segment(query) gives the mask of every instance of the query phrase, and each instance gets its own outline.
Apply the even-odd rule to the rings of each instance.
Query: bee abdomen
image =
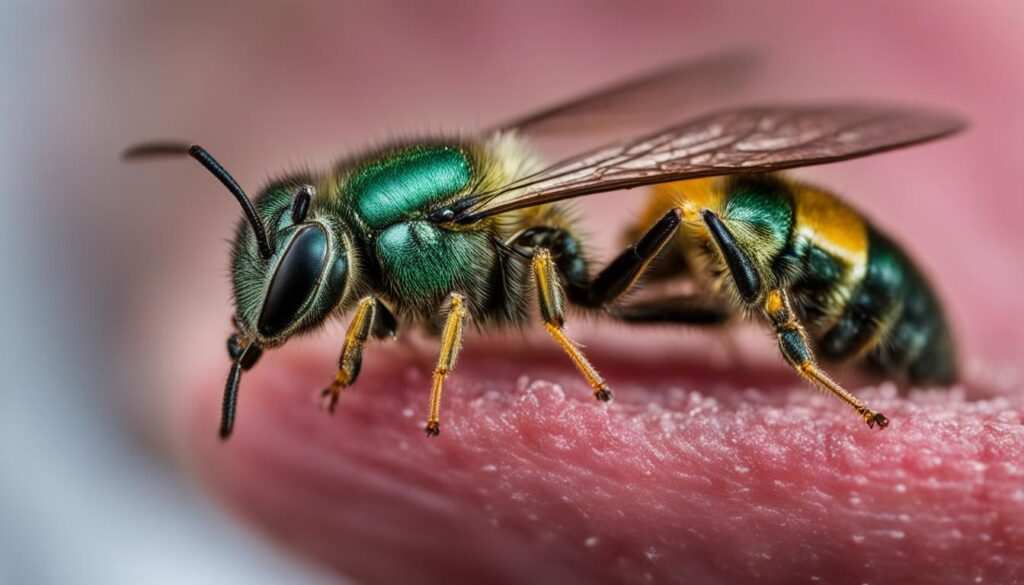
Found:
[[[868,365],[886,375],[918,385],[949,385],[957,380],[957,367],[952,337],[941,305],[928,281],[903,251],[894,243],[880,235],[872,241],[878,240],[878,246],[891,248],[894,260],[899,263],[902,282],[900,302],[897,314],[887,326],[883,340],[866,356]]]
[[[874,230],[869,228],[867,252],[862,278],[855,288],[838,320],[822,334],[818,342],[822,356],[833,361],[843,361],[865,355],[881,342],[887,331],[900,317],[907,281],[903,263],[896,254],[896,250],[890,245]]]
[[[918,385],[951,384],[956,379],[956,367],[951,338],[940,304],[927,281],[907,256],[897,245],[871,226],[867,226],[868,234],[867,265],[863,277],[838,320],[819,336],[818,343],[822,356],[835,362],[864,357],[866,365],[884,376]]]
[[[862,215],[829,192],[798,182],[789,182],[794,208],[794,225],[790,242],[777,260],[790,258],[785,264],[800,266],[789,286],[805,322],[813,333],[820,357],[835,362],[859,362],[886,377],[919,385],[952,383],[956,376],[956,364],[950,333],[940,305],[928,282],[901,248],[869,223]]]

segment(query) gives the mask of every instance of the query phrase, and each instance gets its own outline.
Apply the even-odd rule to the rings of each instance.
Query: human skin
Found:
[[[681,343],[655,357],[588,335],[589,354],[616,386],[615,402],[600,406],[563,357],[542,344],[510,350],[515,341],[467,349],[445,395],[442,436],[427,440],[422,431],[431,362],[428,353],[380,348],[369,355],[358,385],[345,393],[333,418],[316,407],[316,389],[325,382],[333,360],[328,350],[284,350],[246,380],[236,433],[226,445],[215,442],[219,397],[210,390],[220,371],[195,388],[193,416],[188,429],[201,473],[224,501],[290,547],[367,583],[681,582],[846,583],[962,582],[964,574],[990,582],[1015,582],[1021,578],[1020,554],[1024,547],[1024,432],[1020,391],[1000,387],[993,398],[972,387],[898,395],[892,385],[857,386],[857,392],[894,421],[884,432],[869,429],[847,408],[800,386],[781,366],[708,365],[700,343]]]
[[[670,328],[632,329],[571,315],[568,328],[615,389],[614,402],[599,405],[560,351],[541,333],[490,338],[472,333],[444,396],[441,437],[428,440],[422,432],[435,348],[428,339],[369,347],[358,385],[345,392],[333,417],[318,408],[317,393],[332,377],[343,328],[269,353],[243,380],[236,433],[226,444],[216,438],[230,309],[210,251],[177,249],[140,322],[167,333],[153,351],[166,372],[163,418],[152,425],[177,456],[225,504],[289,550],[365,582],[751,582],[906,583],[1016,582],[1024,579],[1024,397],[1018,373],[1024,318],[1018,304],[1021,250],[1021,101],[1024,97],[1020,44],[1007,26],[1013,17],[994,10],[963,15],[945,4],[924,15],[908,7],[884,14],[792,4],[754,19],[716,19],[702,3],[663,25],[654,16],[621,33],[637,43],[676,31],[709,43],[727,22],[743,31],[728,40],[762,40],[773,52],[765,99],[872,95],[951,108],[969,117],[972,127],[964,136],[912,150],[800,173],[845,195],[918,257],[949,308],[965,366],[965,381],[951,389],[909,390],[837,369],[836,376],[893,422],[885,431],[868,429],[847,407],[804,386],[776,357],[771,337],[755,325],[727,334]],[[338,140],[317,135],[313,123],[305,133],[292,129],[276,144],[217,155],[243,164],[229,167],[251,189],[260,164],[305,154],[329,156]],[[424,109],[386,98],[374,108],[364,100],[408,90],[408,83],[386,77],[370,90],[352,87],[350,123],[371,137],[368,112],[382,119],[380,136],[393,127],[387,105],[410,116]],[[595,257],[610,258],[623,224],[620,194],[581,204],[584,226],[594,237]],[[553,65],[531,63],[479,82],[489,88],[508,82],[510,94],[536,74],[554,84]],[[301,96],[311,121],[335,115],[339,97],[311,81]],[[441,53],[467,70],[496,59],[516,63],[502,48],[480,49],[479,54]],[[525,90],[476,111],[481,118],[501,119],[533,95]],[[539,34],[558,39],[558,27],[509,17],[508,34],[536,26]],[[580,58],[608,43],[597,33],[577,33]],[[187,301],[165,293],[211,266],[211,277],[190,285]],[[225,236],[235,218],[195,214]],[[789,27],[809,32],[811,43],[764,33]],[[454,110],[442,85],[428,92],[443,113]],[[209,198],[218,187],[204,178],[186,184]],[[621,14],[597,14],[592,27],[614,27]],[[467,10],[461,17],[482,25],[487,15]],[[161,193],[186,188],[173,182],[160,184]],[[593,65],[585,81],[600,80],[600,68]],[[330,46],[316,45],[313,55],[331,55]],[[620,54],[616,71],[637,69],[629,65]],[[808,59],[808,43],[823,49]],[[630,60],[650,56],[633,48]],[[452,65],[451,84],[463,80]]]

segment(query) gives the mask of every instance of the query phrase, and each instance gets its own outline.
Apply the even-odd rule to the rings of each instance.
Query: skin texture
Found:
[[[94,287],[99,316],[114,325],[110,369],[120,376],[114,403],[135,430],[239,517],[287,551],[367,582],[451,582],[470,577],[499,582],[715,582],[947,583],[1021,581],[1022,467],[1020,356],[1024,350],[1021,255],[1024,64],[1017,4],[886,4],[795,2],[659,3],[627,10],[585,2],[439,10],[385,5],[323,10],[177,3],[153,10],[111,10],[95,34],[99,52],[63,54],[83,76],[79,90],[47,93],[53,143],[37,170],[40,178],[68,174],[42,192],[65,195],[51,213],[69,235],[87,221],[95,239],[57,254]],[[308,163],[316,168],[394,133],[480,127],[674,57],[737,44],[765,46],[772,56],[762,84],[738,95],[738,101],[868,97],[944,107],[965,114],[972,126],[962,137],[897,153],[799,172],[797,176],[833,188],[909,249],[946,303],[965,364],[966,384],[949,390],[897,392],[841,370],[835,376],[893,421],[884,432],[870,430],[842,405],[805,387],[781,364],[769,333],[754,327],[729,336],[670,329],[636,330],[589,322],[570,312],[567,327],[617,393],[609,405],[601,404],[541,330],[487,342],[472,333],[444,394],[441,437],[429,441],[421,432],[437,345],[412,339],[412,347],[369,345],[358,385],[345,393],[333,418],[318,409],[318,393],[333,375],[345,324],[267,354],[243,382],[236,433],[226,445],[215,439],[230,311],[224,244],[239,210],[209,177],[185,164],[126,169],[110,154],[140,139],[170,135],[202,141],[252,193],[264,177]],[[643,206],[638,194],[594,196],[579,208],[597,258],[610,259],[622,231]]]
[[[214,442],[217,397],[204,386],[196,388],[191,431],[201,471],[223,499],[286,546],[368,583],[525,582],[704,583],[731,582],[958,583],[967,577],[1006,584],[1024,578],[1019,556],[1024,544],[1023,400],[1019,390],[988,395],[973,387],[898,396],[892,384],[856,389],[894,421],[885,432],[872,431],[841,405],[795,383],[790,373],[769,363],[739,369],[683,358],[671,352],[640,354],[621,344],[612,351],[599,343],[588,351],[617,389],[616,400],[604,407],[559,355],[542,347],[526,348],[511,362],[504,345],[467,349],[448,385],[439,439],[427,440],[421,432],[431,359],[414,351],[377,349],[367,356],[359,385],[343,394],[337,415],[329,417],[315,407],[314,389],[331,363],[329,354],[286,351],[248,378],[237,432],[227,446]],[[701,353],[699,344],[676,344],[688,357]]]

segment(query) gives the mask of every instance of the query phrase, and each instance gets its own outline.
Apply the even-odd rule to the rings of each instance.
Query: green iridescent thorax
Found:
[[[468,155],[459,147],[444,145],[424,145],[398,149],[360,168],[349,179],[347,189],[358,213],[368,226],[374,229],[384,228],[399,221],[414,218],[419,212],[429,208],[467,187],[473,176],[473,168]]]
[[[488,286],[487,279],[491,277],[495,256],[487,231],[466,229],[457,231],[430,221],[426,216],[469,189],[480,170],[479,158],[487,155],[474,149],[475,159],[466,147],[449,144],[427,144],[401,147],[383,153],[357,167],[348,177],[343,188],[351,208],[368,230],[368,251],[376,257],[384,285],[393,296],[425,309],[453,291],[475,291]]]
[[[381,232],[376,240],[376,251],[383,272],[396,293],[407,299],[437,299],[454,291],[476,291],[488,285],[486,281],[495,260],[495,252],[489,241],[487,232],[481,231],[452,232],[425,221],[411,221],[394,224]]]

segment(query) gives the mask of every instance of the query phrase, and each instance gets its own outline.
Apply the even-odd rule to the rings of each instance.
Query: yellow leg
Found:
[[[342,351],[339,358],[337,375],[331,385],[323,390],[322,396],[327,399],[327,409],[333,413],[342,390],[355,382],[361,367],[363,349],[373,330],[376,302],[373,297],[368,297],[361,300],[349,325]]]
[[[851,406],[871,428],[877,425],[880,429],[885,428],[889,423],[888,419],[882,414],[869,409],[863,402],[834,381],[818,366],[812,353],[806,332],[796,318],[791,309],[790,302],[784,290],[773,290],[768,293],[763,304],[763,310],[773,325],[779,341],[780,350],[786,360],[802,378],[828,391]]]
[[[605,381],[587,359],[577,345],[570,340],[563,331],[564,319],[565,298],[556,268],[549,252],[545,249],[540,248],[535,251],[533,258],[533,269],[536,285],[540,310],[547,330],[568,355],[574,364],[590,385],[596,398],[602,401],[610,400],[611,392]]]
[[[442,334],[442,342],[436,369],[433,374],[433,379],[426,433],[429,436],[436,436],[440,433],[439,418],[440,404],[444,381],[454,368],[462,344],[464,328],[464,322],[468,314],[463,296],[453,292],[450,296],[450,310]]]

